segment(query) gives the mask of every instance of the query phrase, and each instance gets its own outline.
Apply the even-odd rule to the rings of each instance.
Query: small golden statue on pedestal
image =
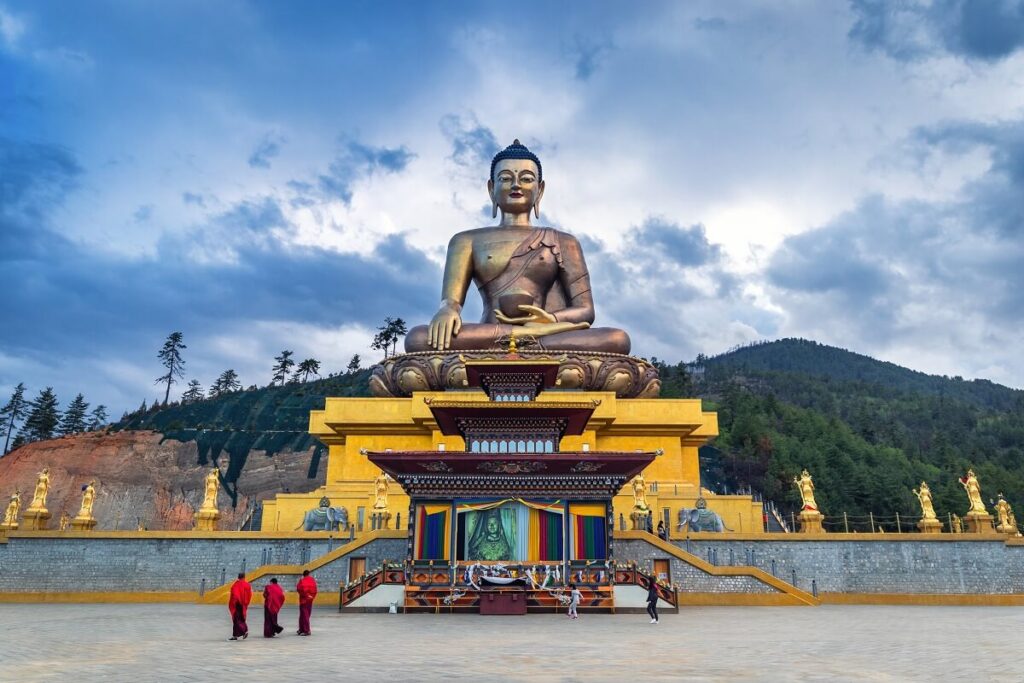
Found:
[[[95,488],[95,480],[91,480],[83,489],[83,495],[81,507],[75,518],[71,522],[71,529],[79,531],[87,531],[91,530],[96,526],[97,522],[93,515],[93,507],[95,500],[96,493]]]
[[[823,523],[824,517],[818,509],[814,495],[814,488],[813,480],[808,470],[804,469],[799,478],[794,477],[793,481],[801,497],[802,505],[800,515],[800,533],[824,533]]]
[[[942,527],[942,523],[937,518],[934,510],[932,496],[929,488],[926,482],[922,481],[920,485],[920,489],[911,489],[920,502],[922,512],[922,518],[917,525],[919,529],[922,533],[941,533]]]
[[[20,491],[16,490],[11,497],[5,512],[2,524],[0,524],[0,530],[6,531],[9,530],[17,530],[19,526],[18,522],[18,518],[21,508],[21,498]]]
[[[194,530],[203,531],[214,531],[220,515],[216,504],[219,487],[219,468],[213,467],[205,478],[204,498],[199,510],[194,514]]]
[[[62,511],[59,522],[59,531],[66,531],[70,525],[71,519],[66,511]]]
[[[966,526],[966,531],[972,533],[989,533],[994,532],[993,517],[988,513],[981,496],[980,484],[973,470],[969,469],[965,477],[958,479],[968,495],[970,510],[965,514]]]
[[[961,518],[957,515],[953,513],[951,524],[951,533],[962,534],[963,532],[963,526]]]
[[[382,472],[374,481],[375,500],[372,508],[377,518],[376,524],[381,528],[386,528],[391,517],[388,507],[387,501],[389,484],[393,481],[387,473]]]
[[[995,506],[999,522],[996,530],[1000,533],[1017,536],[1020,535],[1011,505],[1006,501],[1002,492],[998,493],[998,501]]]
[[[39,474],[32,501],[24,514],[23,518],[26,530],[46,530],[51,514],[46,508],[46,500],[49,488],[49,467],[45,467]]]
[[[647,487],[645,479],[641,471],[632,481],[631,486],[634,500],[633,509],[630,516],[634,529],[639,530],[651,531],[651,514],[650,507],[646,498]]]

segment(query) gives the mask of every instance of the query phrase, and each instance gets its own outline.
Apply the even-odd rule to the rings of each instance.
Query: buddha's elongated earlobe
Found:
[[[496,218],[498,211],[498,206],[497,202],[492,202],[492,218]]]
[[[492,177],[487,183],[487,187],[488,193],[492,200],[492,218],[496,218],[498,211],[498,204],[497,199],[494,192],[494,182]]]
[[[534,213],[536,218],[539,219],[540,217],[540,208],[539,210],[540,203],[539,198],[534,204]]]

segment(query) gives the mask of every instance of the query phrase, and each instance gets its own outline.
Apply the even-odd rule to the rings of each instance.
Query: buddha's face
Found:
[[[488,537],[493,538],[497,537],[498,531],[498,524],[496,519],[493,516],[488,518],[486,528]]]
[[[494,175],[488,182],[488,190],[494,203],[506,214],[519,214],[529,212],[542,197],[544,190],[544,182],[539,180],[539,170],[533,160],[503,159],[495,166]]]

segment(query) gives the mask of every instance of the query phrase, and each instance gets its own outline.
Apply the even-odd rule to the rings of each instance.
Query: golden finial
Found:
[[[516,339],[514,331],[510,333],[508,351],[508,355],[517,355],[518,350],[517,345]]]

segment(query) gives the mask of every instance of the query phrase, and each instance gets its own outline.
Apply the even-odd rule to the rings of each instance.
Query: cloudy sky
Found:
[[[244,384],[268,382],[273,355],[286,348],[338,371],[354,353],[376,359],[368,347],[374,328],[387,314],[425,323],[437,307],[444,248],[453,232],[490,222],[485,184],[490,155],[517,136],[542,156],[547,184],[542,220],[582,238],[593,278],[599,323],[628,329],[637,355],[683,361],[760,339],[802,336],[926,371],[1024,386],[1024,5],[1020,0],[935,0],[920,2],[498,3],[0,2],[0,400],[21,380],[34,392],[51,384],[65,403],[77,391],[119,413],[159,394],[156,352],[169,331],[181,330],[188,345],[186,376],[208,384],[225,368],[235,368]],[[479,316],[479,302],[470,302],[467,320]]]

